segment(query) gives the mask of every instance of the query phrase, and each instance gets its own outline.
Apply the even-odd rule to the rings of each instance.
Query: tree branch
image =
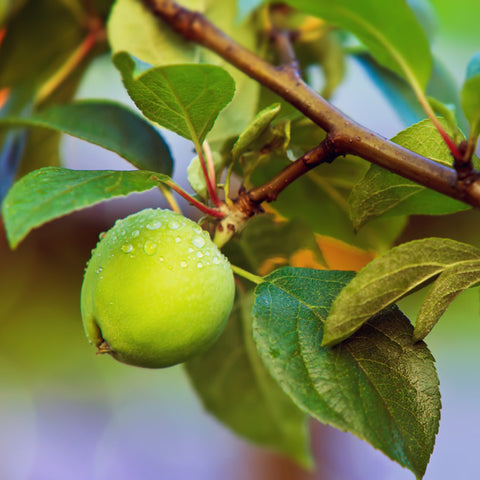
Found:
[[[378,135],[355,122],[326,101],[301,80],[288,66],[275,67],[240,45],[226,35],[199,13],[190,11],[180,6],[171,0],[142,0],[145,5],[157,16],[165,21],[170,27],[185,39],[201,45],[213,51],[243,72],[277,94],[291,104],[326,131],[333,150],[339,155],[354,154],[419,184],[476,207],[480,207],[480,181],[463,181],[458,179],[455,170],[442,165],[402,147]]]

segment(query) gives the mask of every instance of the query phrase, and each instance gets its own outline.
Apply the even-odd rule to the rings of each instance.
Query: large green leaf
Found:
[[[360,271],[355,278],[340,294],[334,303],[326,323],[323,341],[324,345],[333,345],[348,337],[357,330],[374,315],[406,295],[434,280],[439,275],[446,272],[437,288],[444,298],[438,302],[444,301],[453,279],[457,279],[459,289],[470,286],[471,280],[459,280],[462,270],[469,272],[480,260],[480,250],[472,246],[449,239],[435,238],[427,238],[406,243],[392,249],[385,254],[375,259]],[[443,311],[439,305],[434,307],[430,298],[424,310],[423,323],[435,322]]]
[[[114,63],[120,71],[126,88],[130,96],[146,117],[155,122],[194,142],[197,146],[201,144],[212,127],[219,112],[232,100],[235,89],[235,85],[231,77],[226,71],[219,67],[211,65],[199,65],[193,64],[168,66],[152,68],[139,75],[135,75],[135,63],[131,56],[123,51],[114,55]]]
[[[465,82],[462,89],[461,96],[463,110],[470,124],[471,131],[470,136],[475,139],[480,133],[480,52],[477,52],[471,59],[467,68],[467,73]]]
[[[424,187],[373,164],[362,179],[353,188],[349,198],[350,210],[350,216],[356,229],[358,229],[371,219],[381,216],[389,216],[419,214],[430,215],[443,215],[471,208],[461,202]],[[396,143],[416,152],[444,165],[451,166],[452,160],[450,151],[435,127],[430,120],[424,120],[398,133],[392,140]]]
[[[152,170],[167,174],[172,172],[172,161],[168,147],[158,131],[149,123],[122,105],[107,101],[81,101],[72,104],[52,107],[24,118],[0,118],[0,127],[17,126],[40,127],[66,133],[98,145],[117,153],[138,168]]]
[[[167,176],[148,171],[85,171],[54,167],[46,167],[30,173],[23,177],[13,185],[2,203],[2,213],[8,239],[11,247],[15,248],[24,237],[33,229],[51,220],[106,200],[131,193],[149,190],[171,180]]]
[[[412,327],[404,315],[395,307],[383,312],[368,322],[359,333],[336,348],[321,347],[323,325],[334,299],[355,275],[351,272],[325,271],[285,267],[278,270],[265,278],[263,283],[257,286],[254,310],[254,335],[260,355],[273,376],[299,407],[322,422],[352,433],[365,440],[394,460],[413,471],[418,478],[422,477],[432,451],[439,422],[440,398],[433,358],[423,342],[414,344],[412,340]]]
[[[191,380],[206,409],[221,421],[237,433],[251,441],[274,449],[293,458],[304,466],[312,465],[309,451],[306,415],[298,409],[265,368],[256,350],[252,335],[252,321],[251,310],[253,303],[253,295],[238,294],[232,313],[226,328],[217,342],[206,352],[187,362],[186,367]]]
[[[352,32],[363,42],[377,61],[403,77],[417,90],[424,90],[430,77],[432,65],[432,60],[427,39],[413,12],[404,0],[391,0],[387,2],[383,0],[318,0],[314,1],[306,0],[288,0],[288,3],[306,13],[320,17]]]

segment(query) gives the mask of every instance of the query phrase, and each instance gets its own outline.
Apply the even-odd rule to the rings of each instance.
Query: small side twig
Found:
[[[283,69],[288,69],[296,76],[301,77],[300,65],[297,59],[293,48],[292,41],[294,34],[293,32],[286,30],[279,30],[272,28],[269,33],[269,37],[277,52],[281,65],[276,68]]]
[[[303,155],[286,167],[279,173],[269,181],[263,185],[252,189],[244,194],[248,196],[249,200],[257,204],[275,201],[279,193],[298,178],[306,173],[313,168],[321,164],[330,162],[339,155],[329,137],[327,136],[319,145]]]

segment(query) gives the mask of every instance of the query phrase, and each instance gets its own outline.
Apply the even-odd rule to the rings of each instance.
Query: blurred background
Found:
[[[312,422],[312,445],[317,463],[317,471],[308,473],[271,453],[248,445],[232,434],[202,410],[181,367],[152,371],[125,366],[105,357],[97,357],[83,334],[80,317],[79,294],[85,264],[100,232],[110,227],[116,219],[147,206],[162,206],[161,194],[147,193],[109,202],[55,221],[36,231],[13,253],[8,249],[4,232],[0,234],[0,480],[161,479],[232,480],[281,479],[338,480],[404,480],[414,476],[356,437]],[[436,358],[443,403],[440,431],[425,479],[477,479],[477,450],[480,427],[480,347],[480,305],[478,291],[474,288],[458,298],[428,338],[429,347]],[[480,47],[480,5],[477,0],[430,0],[438,17],[435,51],[460,85],[469,59]],[[357,62],[348,63],[348,78],[332,100],[354,119],[389,138],[405,126]],[[400,240],[404,241],[423,236],[446,236],[480,246],[480,212],[471,211],[440,218],[412,218]],[[87,169],[126,169],[130,166],[114,155],[72,138],[65,138],[62,146],[66,167]],[[111,98],[130,103],[108,58],[102,58],[90,69],[77,96],[84,98]],[[185,184],[180,172],[193,156],[189,143],[166,133],[178,164],[176,181]],[[414,319],[423,293],[419,293],[402,302],[401,308]]]

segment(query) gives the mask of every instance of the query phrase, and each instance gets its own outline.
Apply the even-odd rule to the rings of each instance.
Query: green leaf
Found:
[[[379,63],[389,68],[407,80],[415,89],[424,90],[430,77],[432,65],[432,60],[427,39],[417,19],[404,0],[392,0],[388,2],[381,0],[337,0],[333,2],[329,0],[318,0],[314,2],[307,0],[287,0],[289,4],[302,11],[318,17],[351,31],[362,41]]]
[[[26,235],[33,229],[40,226],[49,221],[67,214],[115,197],[126,195],[130,193],[146,191],[170,180],[167,176],[147,171],[109,171],[105,170],[93,171],[70,170],[65,168],[46,167],[26,175],[13,185],[2,203],[2,214],[10,246],[14,249]]]
[[[221,68],[213,65],[175,65],[153,68],[139,75],[135,75],[135,63],[131,56],[124,52],[120,52],[114,56],[114,63],[121,73],[126,88],[130,96],[146,117],[164,127],[194,142],[197,147],[201,144],[212,127],[219,112],[232,100],[236,86],[229,74]]]
[[[168,147],[159,133],[151,124],[120,104],[106,101],[80,101],[72,104],[52,107],[24,118],[0,118],[0,127],[15,126],[41,127],[69,134],[98,145],[117,153],[138,168],[156,171],[167,174],[172,172],[172,161]]]
[[[480,133],[480,50],[471,59],[468,65],[466,79],[461,91],[461,98],[463,110],[470,124],[470,137],[476,139]]]
[[[290,128],[291,124],[289,120],[283,120],[273,125],[267,125],[265,129],[261,132],[257,132],[256,138],[251,137],[251,142],[247,145],[243,144],[243,151],[239,148],[237,152],[243,175],[244,184],[249,185],[251,176],[258,167],[269,163],[276,164],[283,159],[287,161],[287,149],[289,145],[291,136]]]
[[[454,299],[465,290],[474,286],[480,283],[480,260],[472,260],[463,262],[447,269],[437,279],[423,302],[418,315],[415,326],[413,339],[416,341],[424,339],[432,329]]]
[[[263,109],[256,115],[254,119],[241,134],[238,138],[233,147],[231,153],[233,161],[237,161],[241,154],[246,151],[251,144],[259,138],[278,115],[281,108],[280,104],[276,103]]]
[[[424,187],[373,164],[362,179],[353,188],[349,198],[350,210],[350,217],[357,230],[372,219],[381,216],[410,215],[414,214],[433,215],[442,215],[472,208],[463,203]],[[396,135],[392,140],[396,143],[416,152],[444,165],[451,166],[452,160],[451,153],[440,135],[430,120],[423,120]],[[446,123],[442,120],[443,124],[446,128]]]
[[[269,447],[291,457],[304,466],[311,466],[312,461],[309,453],[306,415],[298,409],[265,368],[256,350],[252,335],[252,323],[251,310],[253,303],[253,295],[238,295],[227,326],[218,341],[206,352],[186,363],[187,372],[205,408],[218,419],[238,434],[255,443]]]
[[[410,469],[418,478],[422,477],[432,451],[439,422],[440,396],[433,358],[423,342],[413,344],[412,339],[412,328],[406,317],[395,307],[383,312],[368,322],[359,333],[336,348],[321,347],[323,324],[335,298],[354,276],[353,272],[324,271],[286,267],[278,270],[267,277],[256,289],[256,300],[254,308],[254,336],[260,354],[269,371],[300,408],[320,421],[342,430],[346,430],[364,439],[401,465]]]
[[[432,281],[442,273],[463,266],[468,270],[472,261],[475,263],[480,260],[480,250],[469,245],[448,239],[434,238],[427,238],[406,243],[392,249],[383,255],[375,259],[362,269],[355,278],[340,294],[334,303],[326,323],[323,341],[323,345],[333,345],[345,339],[357,330],[374,315],[403,297]],[[427,308],[432,311],[432,306]]]

